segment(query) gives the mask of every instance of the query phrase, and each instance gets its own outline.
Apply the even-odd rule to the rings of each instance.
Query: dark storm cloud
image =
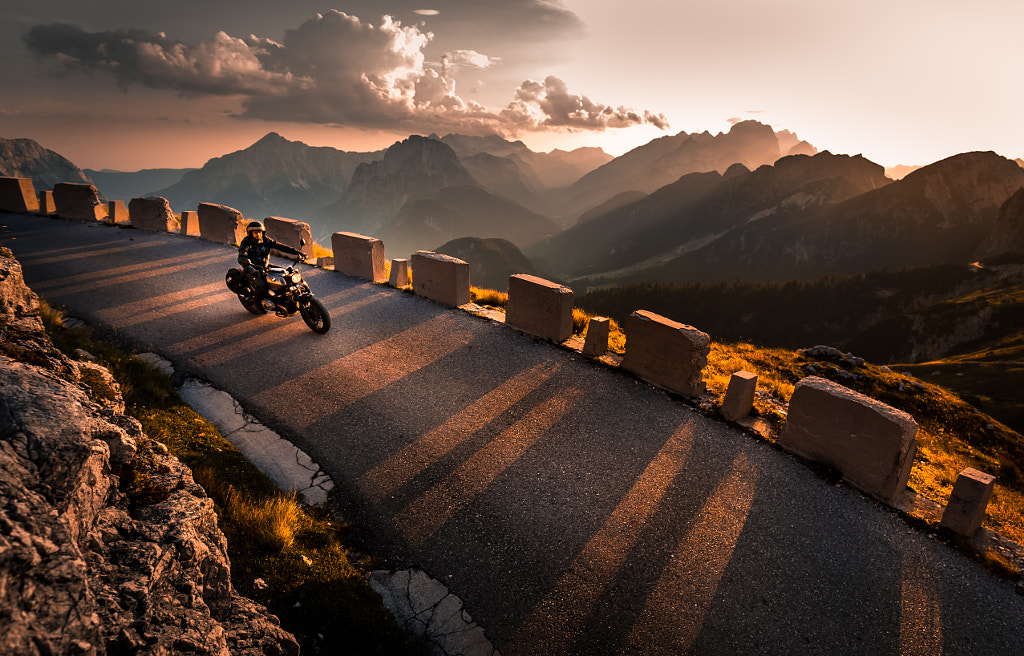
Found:
[[[219,32],[211,39],[194,47],[170,40],[162,33],[153,33],[142,30],[126,30],[90,33],[68,23],[32,27],[25,35],[25,42],[30,51],[42,57],[51,58],[56,65],[55,74],[64,75],[75,72],[108,71],[123,89],[134,83],[154,88],[171,88],[187,94],[220,95],[256,95],[277,93],[284,86],[295,84],[294,76],[287,72],[274,71],[273,61],[280,46],[268,40],[251,36],[243,40]]]
[[[124,89],[133,84],[176,90],[185,94],[241,97],[244,118],[421,130],[456,130],[466,132],[507,132],[559,128],[596,130],[647,123],[666,128],[664,116],[593,102],[585,96],[571,94],[563,81],[549,76],[543,83],[526,80],[515,92],[513,102],[497,113],[457,95],[455,76],[460,69],[485,69],[500,64],[500,59],[472,49],[447,50],[436,65],[427,63],[423,52],[435,37],[422,23],[407,25],[387,15],[374,24],[333,9],[284,32],[282,43],[252,35],[238,39],[222,31],[194,45],[170,39],[164,33],[139,30],[89,32],[68,24],[34,26],[24,37],[31,52],[54,63],[56,74],[102,71],[110,73]],[[520,5],[567,21],[564,10],[546,2],[511,2]],[[448,3],[437,3],[419,9],[436,9],[442,16]]]

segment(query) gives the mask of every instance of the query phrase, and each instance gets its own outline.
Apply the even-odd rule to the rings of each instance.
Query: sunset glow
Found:
[[[495,134],[521,139],[536,150],[599,146],[615,156],[657,137],[681,132],[727,131],[731,122],[751,118],[795,133],[819,147],[836,153],[859,154],[884,165],[923,164],[968,150],[993,150],[1009,158],[1024,156],[1024,133],[1018,126],[1024,100],[1016,69],[1016,31],[1024,21],[1024,5],[1012,0],[981,0],[976,3],[888,3],[876,0],[846,6],[801,0],[777,6],[746,0],[729,3],[688,3],[516,0],[495,5],[448,0],[431,3],[352,1],[327,8],[306,0],[290,3],[220,3],[215,11],[200,1],[113,8],[57,0],[42,5],[2,10],[3,98],[0,102],[0,137],[33,139],[88,168],[198,167],[210,158],[247,147],[272,130],[291,140],[352,151],[379,150],[410,134]]]

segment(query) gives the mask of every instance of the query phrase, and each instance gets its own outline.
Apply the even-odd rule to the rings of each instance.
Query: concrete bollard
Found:
[[[39,214],[50,215],[55,214],[56,210],[56,206],[54,200],[52,190],[47,190],[39,192]]]
[[[778,442],[785,449],[808,460],[837,469],[847,482],[875,498],[890,505],[906,487],[916,451],[917,424],[909,414],[823,378],[809,377],[798,382],[790,401],[787,420]]]
[[[757,380],[757,374],[742,370],[732,374],[723,402],[720,413],[728,421],[736,421],[750,414],[755,396]]]
[[[605,354],[608,349],[610,330],[610,322],[608,318],[600,317],[593,317],[589,319],[582,354],[591,357],[599,357]]]
[[[572,319],[573,293],[571,289],[535,276],[524,274],[514,274],[509,277],[505,323],[547,340],[560,343],[572,336],[573,323]]]
[[[100,201],[96,186],[80,183],[59,183],[54,186],[53,192],[57,216],[64,219],[90,222],[101,221],[105,219],[107,214],[107,206]]]
[[[129,203],[129,212],[131,225],[137,228],[150,231],[175,233],[180,231],[180,220],[175,216],[167,199],[162,197],[132,198]]]
[[[382,241],[376,238],[348,232],[335,232],[331,238],[335,270],[345,274],[379,283],[385,282],[387,278],[385,274],[384,246]]]
[[[972,468],[966,468],[958,476],[939,525],[945,527],[964,537],[972,537],[980,527],[993,491],[996,477]]]
[[[304,253],[308,258],[312,259],[314,254],[310,224],[284,217],[271,216],[264,220],[267,237],[290,246]]]
[[[239,211],[227,206],[213,203],[200,203],[198,207],[198,221],[201,238],[211,241],[238,246],[245,237],[245,230],[246,220]]]
[[[413,289],[416,294],[443,304],[455,307],[467,304],[471,301],[469,264],[457,258],[429,251],[416,251],[411,258],[411,265],[413,277]]]
[[[40,207],[39,199],[35,192],[32,180],[28,178],[8,177],[0,177],[0,211],[21,214],[34,213],[39,211]]]
[[[704,392],[705,386],[702,375],[710,349],[710,339],[708,335],[690,326],[673,321],[649,311],[639,310],[627,317],[625,329],[627,337],[626,352],[621,366],[626,370],[655,385],[686,396],[695,396]]]
[[[392,260],[390,270],[389,285],[397,288],[404,287],[409,285],[409,263],[407,259],[396,258]]]
[[[200,236],[200,230],[198,222],[198,212],[196,211],[185,210],[181,212],[180,223],[180,233],[189,236]]]
[[[116,200],[112,201],[108,201],[107,208],[108,206],[106,221],[111,224],[124,223],[129,222],[129,209],[122,200]]]

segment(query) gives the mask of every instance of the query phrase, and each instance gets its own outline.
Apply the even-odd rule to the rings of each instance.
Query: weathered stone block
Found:
[[[129,222],[129,209],[122,200],[116,200],[114,201],[108,201],[107,222],[116,224]]]
[[[392,260],[390,270],[389,285],[395,288],[409,286],[409,263],[407,259],[397,258]]]
[[[972,468],[966,468],[958,477],[939,525],[947,528],[964,537],[972,537],[981,526],[997,478]]]
[[[95,221],[101,221],[106,218],[107,208],[105,204],[100,201],[96,186],[80,183],[59,183],[54,186],[53,193],[57,216],[65,219],[90,222]]]
[[[687,396],[695,396],[703,392],[705,387],[702,375],[710,349],[710,339],[708,335],[691,326],[679,323],[648,311],[638,310],[627,318],[625,329],[627,337],[626,352],[621,366],[650,383]]]
[[[897,495],[906,488],[916,450],[917,424],[909,414],[823,378],[809,376],[798,383],[791,398],[786,424],[779,438],[779,445],[803,458],[835,468],[852,485],[881,501],[891,504]]]
[[[299,250],[309,258],[313,258],[314,252],[310,224],[284,217],[271,216],[264,220],[267,236],[271,239],[285,244]]]
[[[200,230],[198,220],[198,212],[196,211],[185,210],[181,212],[180,223],[180,232],[185,235],[192,236],[200,236]]]
[[[411,265],[413,277],[413,289],[416,294],[449,306],[457,307],[471,302],[469,264],[457,258],[429,251],[416,251],[411,258]]]
[[[198,220],[201,238],[220,243],[235,245],[239,245],[245,237],[245,230],[246,220],[239,211],[227,206],[213,203],[200,203],[198,207]]]
[[[608,349],[610,330],[610,322],[608,318],[602,317],[593,317],[589,319],[582,354],[593,357],[599,357],[605,354]]]
[[[384,246],[382,241],[376,238],[348,232],[337,232],[332,234],[332,247],[334,258],[334,267],[336,271],[375,282],[385,282],[387,278],[385,271]]]
[[[0,211],[22,214],[38,212],[39,208],[39,201],[34,189],[32,180],[28,178],[0,177]]]
[[[736,421],[748,415],[752,411],[758,375],[747,371],[739,371],[732,374],[720,412],[727,421]]]
[[[39,192],[39,212],[46,215],[55,214],[56,210],[56,206],[54,200],[52,190],[47,190]]]
[[[129,210],[131,225],[139,229],[161,232],[180,232],[180,222],[174,214],[168,200],[162,197],[132,198],[129,203]]]
[[[510,325],[547,340],[560,343],[572,336],[572,309],[574,296],[571,289],[535,276],[524,274],[514,274],[509,277],[506,311],[506,324]]]

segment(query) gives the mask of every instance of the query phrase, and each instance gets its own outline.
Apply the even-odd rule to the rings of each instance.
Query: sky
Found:
[[[726,132],[736,121],[753,119],[793,133],[822,150],[865,157],[884,166],[928,164],[961,152],[988,149],[1011,158],[1024,157],[1024,67],[1021,62],[1024,3],[1019,0],[772,0],[629,0],[178,0],[162,3],[134,0],[0,0],[0,138],[31,138],[88,169],[196,168],[211,158],[248,147],[270,131],[312,145],[362,152],[381,149],[412,134],[495,134],[522,140],[536,152],[596,145],[616,156],[659,137],[686,132]]]

